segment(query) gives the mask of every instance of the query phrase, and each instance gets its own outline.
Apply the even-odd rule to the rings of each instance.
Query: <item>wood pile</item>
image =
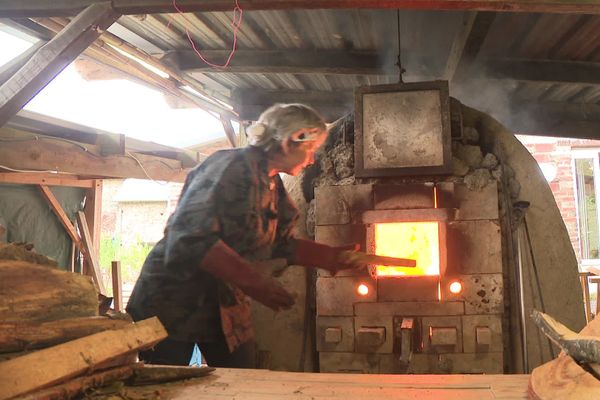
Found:
[[[0,400],[26,395],[31,398],[58,399],[67,399],[82,393],[90,388],[101,386],[116,380],[131,378],[142,366],[137,360],[137,351],[151,347],[166,337],[167,333],[158,319],[154,318],[134,323],[127,319],[115,319],[98,315],[98,295],[89,277],[60,270],[50,266],[33,264],[25,261],[0,260]]]
[[[563,350],[557,358],[534,369],[531,375],[529,385],[529,398],[536,400],[549,400],[553,399],[570,400],[593,400],[600,399],[600,352],[600,317],[595,318],[578,334],[573,332],[547,315],[537,312],[534,315],[534,319],[539,328]]]

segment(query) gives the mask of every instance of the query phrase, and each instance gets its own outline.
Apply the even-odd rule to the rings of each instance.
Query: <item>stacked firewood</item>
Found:
[[[112,318],[98,315],[98,296],[90,277],[64,271],[48,265],[40,265],[18,260],[0,260],[0,400],[23,396],[38,399],[67,399],[82,393],[92,387],[100,386],[113,381],[131,378],[142,366],[137,360],[137,351],[149,348],[167,336],[165,329],[155,317],[135,324],[126,318]]]

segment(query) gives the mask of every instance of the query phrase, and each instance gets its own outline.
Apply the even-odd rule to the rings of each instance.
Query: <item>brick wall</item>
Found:
[[[580,258],[580,254],[577,217],[575,191],[575,178],[573,174],[573,153],[579,149],[594,148],[596,147],[600,149],[600,141],[593,140],[570,139],[547,137],[517,135],[518,139],[524,144],[543,169],[547,166],[556,168],[556,176],[549,183],[566,226],[574,249],[578,259]]]

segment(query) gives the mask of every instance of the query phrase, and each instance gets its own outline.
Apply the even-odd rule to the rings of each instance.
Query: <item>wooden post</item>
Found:
[[[586,319],[586,323],[589,323],[591,320],[591,305],[589,287],[589,283],[588,279],[591,274],[590,272],[580,272],[579,275],[583,293],[584,295],[584,307]]]
[[[123,311],[122,283],[121,278],[121,270],[120,261],[112,261],[112,283],[113,293],[114,309],[119,312]]]
[[[101,233],[102,190],[103,186],[102,180],[94,180],[91,188],[86,191],[84,211],[89,228],[95,257],[99,260],[99,256]]]
[[[106,291],[102,278],[98,261],[93,251],[92,242],[88,224],[84,212],[80,211],[77,214],[77,218],[82,240],[82,247],[84,250],[85,261],[89,269],[88,273],[92,276],[97,286],[98,290],[101,294],[105,295]]]

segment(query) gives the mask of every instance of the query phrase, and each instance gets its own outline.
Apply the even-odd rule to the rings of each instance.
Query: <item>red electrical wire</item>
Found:
[[[231,23],[233,28],[233,42],[232,49],[224,65],[218,65],[206,60],[198,49],[187,28],[184,26],[187,37],[194,51],[203,62],[210,66],[214,68],[224,68],[228,67],[233,56],[235,54],[237,42],[237,35],[242,23],[243,11],[239,5],[238,0],[235,0],[235,6],[233,10],[233,18]],[[176,0],[172,0],[173,5],[177,12],[182,15],[187,20],[183,12],[176,3]]]

